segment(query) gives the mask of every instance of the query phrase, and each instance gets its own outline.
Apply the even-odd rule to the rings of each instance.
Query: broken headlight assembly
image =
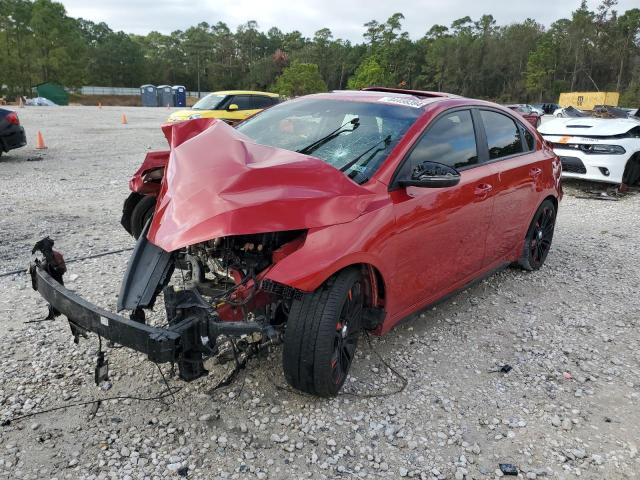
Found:
[[[144,183],[155,182],[159,182],[163,179],[165,167],[161,167],[150,170],[143,175],[143,181]]]

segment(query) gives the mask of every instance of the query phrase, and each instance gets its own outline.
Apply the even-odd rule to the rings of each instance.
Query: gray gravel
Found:
[[[228,367],[209,365],[210,376],[187,385],[169,377],[172,386],[182,386],[173,404],[122,399],[42,414],[0,427],[0,478],[60,479],[255,478],[367,478],[478,479],[500,477],[499,463],[516,464],[520,478],[599,479],[637,478],[640,467],[640,371],[639,296],[640,196],[628,196],[617,202],[579,199],[579,185],[568,184],[560,210],[554,243],[545,267],[540,272],[503,271],[434,308],[413,316],[385,337],[372,339],[373,352],[363,340],[344,395],[328,401],[298,394],[287,389],[280,367],[280,348],[253,362],[229,388],[211,392]],[[127,181],[148,148],[162,148],[165,144],[158,125],[169,113],[164,109],[71,107],[51,109],[42,107],[19,111],[32,145],[0,158],[0,273],[27,266],[31,244],[48,233],[69,258],[133,245],[119,224],[121,204],[127,193]],[[108,350],[112,381],[100,388],[92,383],[97,340],[93,337],[74,345],[66,322],[23,323],[43,317],[47,309],[24,275],[0,277],[0,420],[68,403],[120,395],[146,397],[163,394],[165,387],[156,367],[138,354],[121,348]],[[69,264],[69,286],[104,307],[113,309],[128,253]],[[396,391],[402,382],[381,361],[378,354],[409,380],[403,393],[368,399],[367,394]],[[33,149],[36,131],[40,128],[50,148],[43,153]],[[508,373],[492,372],[506,363],[514,368]],[[121,112],[126,112],[130,124],[120,125]]]

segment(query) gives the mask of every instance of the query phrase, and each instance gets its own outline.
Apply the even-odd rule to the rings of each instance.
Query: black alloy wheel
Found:
[[[348,268],[334,275],[315,291],[293,300],[287,320],[283,348],[283,369],[287,382],[296,389],[315,395],[326,397],[336,395],[344,384],[354,358],[359,336],[363,327],[362,317],[365,304],[365,287],[360,270],[356,268]]]
[[[335,384],[342,386],[348,374],[357,346],[358,340],[361,330],[363,304],[362,285],[360,281],[356,281],[347,293],[336,327],[334,342],[334,349],[331,361],[331,366],[332,372],[331,376]]]
[[[529,228],[525,242],[523,254],[519,263],[525,270],[537,270],[543,265],[550,250],[553,238],[556,218],[556,210],[553,202],[549,200],[545,200],[540,206],[536,212]]]

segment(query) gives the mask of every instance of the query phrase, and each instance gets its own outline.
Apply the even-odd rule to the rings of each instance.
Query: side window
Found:
[[[252,105],[253,103],[253,109],[263,109],[268,107],[272,105],[272,100],[270,97],[262,96],[255,96],[254,95]]]
[[[526,147],[528,151],[533,151],[535,148],[535,141],[534,137],[528,129],[521,125],[520,126],[522,133],[525,141]]]
[[[496,159],[520,153],[524,151],[520,134],[515,122],[507,116],[496,112],[485,110],[481,110],[480,112],[484,125],[487,139],[489,155],[489,159]]]
[[[478,158],[475,134],[472,117],[469,109],[450,113],[438,119],[424,134],[410,154],[407,164],[412,169],[416,166],[426,161],[440,163],[455,168],[467,167],[478,163]]]
[[[238,110],[251,110],[256,108],[253,105],[253,101],[252,96],[248,95],[235,95],[229,103],[231,104],[235,104],[238,106]]]

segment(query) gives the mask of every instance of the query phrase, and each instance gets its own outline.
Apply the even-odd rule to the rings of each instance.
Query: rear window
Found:
[[[484,110],[480,111],[486,133],[489,155],[489,159],[497,159],[521,153],[524,151],[519,130],[514,120],[503,114],[492,111]]]

